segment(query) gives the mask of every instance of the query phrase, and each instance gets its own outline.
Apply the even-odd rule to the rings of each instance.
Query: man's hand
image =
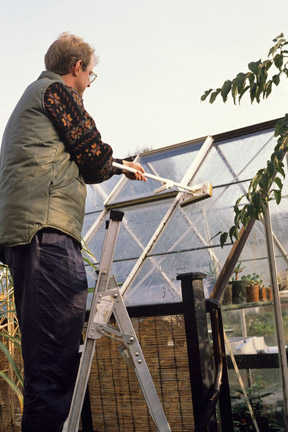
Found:
[[[137,170],[135,173],[123,170],[123,175],[124,173],[126,177],[131,180],[147,181],[147,180],[144,175],[145,172],[141,164],[135,162],[131,162],[124,160],[123,161],[123,165],[134,169]]]

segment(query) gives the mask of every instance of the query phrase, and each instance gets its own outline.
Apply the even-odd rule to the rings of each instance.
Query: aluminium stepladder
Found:
[[[69,415],[64,427],[63,432],[78,432],[80,417],[85,394],[89,377],[96,344],[96,340],[105,335],[121,341],[122,345],[121,353],[123,358],[129,366],[133,366],[151,416],[159,432],[171,432],[168,422],[156,391],[155,387],[125,305],[119,288],[115,279],[111,274],[112,263],[121,221],[125,213],[118,211],[111,210],[110,215],[110,219],[107,225],[99,267],[99,272],[92,301],[86,335],[81,357],[80,363]],[[117,327],[108,325],[112,312],[117,323]]]

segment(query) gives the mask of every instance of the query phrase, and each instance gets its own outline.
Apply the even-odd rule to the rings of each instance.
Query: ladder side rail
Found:
[[[82,353],[79,368],[79,372],[81,369],[81,373],[78,373],[75,385],[74,390],[73,396],[70,408],[70,412],[67,420],[63,429],[63,432],[77,432],[79,428],[80,418],[86,390],[89,378],[92,362],[95,350],[96,340],[89,339],[85,342],[84,349]]]

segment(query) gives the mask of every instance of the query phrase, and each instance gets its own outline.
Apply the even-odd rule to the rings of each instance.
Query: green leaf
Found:
[[[266,193],[269,183],[269,177],[267,173],[265,172],[264,172],[261,177],[261,180],[259,181],[259,185]]]
[[[240,228],[240,224],[242,219],[242,216],[243,214],[241,210],[234,218],[234,225],[238,228]]]
[[[273,63],[272,61],[267,59],[268,60],[263,61],[263,62],[261,66],[263,66],[265,70],[266,74],[270,68],[271,67]]]
[[[278,150],[275,152],[274,153],[278,161],[282,161],[283,157],[284,157],[284,153],[282,149]]]
[[[259,86],[263,91],[266,81],[267,77],[267,73],[266,68],[265,68],[262,63],[259,68],[257,78],[257,82]]]
[[[252,204],[248,204],[244,207],[246,207],[246,212],[249,217],[253,217],[254,215],[254,206]]]
[[[254,100],[255,100],[257,88],[257,84],[253,83],[250,87],[250,96],[251,102],[252,104]]]
[[[257,212],[261,211],[260,210],[261,201],[261,197],[259,192],[255,192],[252,196],[252,202],[254,207]]]
[[[278,75],[274,75],[272,78],[273,82],[277,87],[279,85],[280,81],[280,74],[276,74]]]
[[[225,102],[227,101],[227,97],[231,89],[232,83],[232,81],[230,80],[226,80],[224,83],[224,84],[221,89],[221,95],[223,99],[224,103]]]
[[[269,57],[274,54],[277,49],[276,49],[274,45],[273,47],[271,47],[269,51],[268,56]]]
[[[251,72],[247,72],[246,75],[246,79],[248,79],[250,83],[250,84],[254,82],[254,74],[250,71]]]
[[[277,40],[284,37],[284,35],[285,34],[281,33],[273,39],[273,42],[277,42]]]
[[[251,86],[246,86],[241,92],[239,95],[239,104],[243,96],[250,87]]]
[[[287,120],[286,115],[285,117],[277,121],[275,125],[275,136],[279,136],[282,132],[284,129],[284,131],[287,130],[287,125],[286,127]]]
[[[221,89],[219,88],[214,91],[213,92],[210,97],[209,101],[211,104],[214,103],[215,100],[219,93],[220,93]]]
[[[210,240],[210,241],[217,237],[221,234],[222,234],[222,231],[218,231]]]
[[[239,207],[235,204],[233,207],[234,212],[236,215],[237,216],[240,212],[240,211]]]
[[[281,200],[281,191],[279,190],[275,190],[275,189],[273,190],[275,198],[277,204],[280,204]]]
[[[10,334],[6,332],[3,332],[2,330],[1,335],[2,337],[6,339],[11,340],[16,347],[17,345],[17,348],[21,348],[21,341],[20,337],[14,336],[13,336]]]
[[[257,188],[259,184],[260,179],[261,181],[261,175],[262,177],[263,170],[259,170],[257,174],[253,177],[251,181],[248,189],[248,193],[253,193]]]
[[[15,383],[9,378],[6,373],[0,370],[0,377],[5,380],[17,396],[17,397],[19,401],[21,413],[23,412],[23,397],[22,393]]]
[[[250,62],[248,65],[249,70],[255,74],[256,75],[258,74],[258,70],[261,63],[261,60],[260,60],[256,62]]]
[[[249,215],[248,215],[246,207],[245,208],[242,215],[241,221],[244,227],[246,227],[247,226],[250,219]]]
[[[279,69],[281,69],[283,64],[283,56],[282,54],[278,54],[274,57],[273,61],[274,59],[274,62],[275,66]]]
[[[201,97],[201,101],[205,101],[206,99],[213,90],[214,89],[209,89],[208,91],[207,89]]]
[[[260,103],[260,98],[263,92],[263,87],[261,86],[257,86],[255,96],[257,103]]]
[[[230,228],[229,232],[229,236],[232,243],[235,241],[233,239],[237,240],[238,238],[238,230],[236,226],[234,225]]]
[[[239,72],[241,73],[238,73],[235,79],[238,89],[238,93],[240,93],[244,88],[245,83],[246,79],[246,74]]]
[[[223,247],[226,242],[228,237],[228,233],[226,232],[225,232],[221,234],[220,239],[220,244],[222,248],[223,248]]]
[[[238,198],[234,206],[234,211],[235,209],[236,207],[239,211],[239,207],[240,203],[244,197],[244,195],[242,195],[242,196]]]
[[[232,92],[232,95],[234,104],[236,104],[236,99],[238,92],[238,88],[236,80],[233,80],[231,92]]]
[[[273,162],[272,163],[269,159],[269,161],[267,161],[267,169],[271,178],[272,177],[275,175],[275,168]]]
[[[270,80],[265,84],[264,89],[264,97],[269,98],[267,97],[271,94],[272,88],[272,80]]]
[[[3,352],[5,356],[6,356],[14,371],[21,384],[22,388],[23,386],[23,379],[14,360],[6,346],[4,345],[2,341],[0,341],[0,348]]]
[[[283,168],[281,168],[283,167],[278,165],[276,168],[276,171],[280,173],[283,177],[284,179],[285,177],[285,173]]]

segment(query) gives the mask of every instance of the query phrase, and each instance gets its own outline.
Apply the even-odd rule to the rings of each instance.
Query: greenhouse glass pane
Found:
[[[211,149],[198,172],[193,180],[194,184],[200,183],[208,181],[214,186],[252,178],[260,168],[265,167],[266,163],[270,156],[276,144],[276,139],[274,136],[274,130],[269,130],[246,135],[219,142],[214,143]],[[245,154],[245,158],[240,156]]]
[[[87,245],[89,249],[94,256],[97,263],[99,264],[102,251],[103,244],[105,233],[105,222],[103,222],[98,228],[96,232],[94,232],[92,236],[89,237],[89,242],[88,240]],[[107,217],[108,221],[109,217]]]
[[[112,264],[112,274],[115,275],[118,286],[122,286],[135,264],[137,260],[127,260],[125,261],[120,261]],[[97,281],[97,275],[93,267],[86,265],[85,267],[87,278],[88,284],[88,288],[94,288]],[[89,293],[88,294],[86,309],[89,310],[92,302],[93,292]]]
[[[276,246],[279,242],[288,255],[288,228],[287,230],[288,224],[288,197],[284,196],[281,200],[280,204],[278,206],[274,200],[269,202],[269,206],[271,218],[272,230],[276,238]]]
[[[153,202],[153,203],[139,205],[122,209],[124,212],[124,218],[120,224],[120,228],[114,256],[114,261],[134,258],[138,258],[143,251],[165,214],[171,204],[171,200],[169,199],[157,203]],[[95,233],[89,239],[88,245],[91,250],[99,260],[105,233],[104,222]],[[109,215],[107,215],[107,219],[109,219]]]
[[[85,213],[88,213],[93,211],[102,209],[103,207],[103,197],[100,196],[97,191],[97,185],[92,184],[94,185],[87,185],[87,193],[85,209]]]
[[[267,253],[266,238],[264,224],[260,221],[255,221],[254,225],[243,249],[238,261],[241,262],[242,271],[239,275],[239,279],[248,274],[255,273],[259,275],[265,286],[271,286]],[[287,221],[288,207],[288,197],[284,197],[278,206],[274,200],[269,202],[270,216],[271,214],[272,229],[274,241],[274,247],[278,272],[283,273],[288,267],[288,234],[286,228],[288,220]]]
[[[147,172],[161,177],[166,179],[170,179],[176,182],[181,182],[187,170],[195,158],[204,141],[201,142],[161,151],[146,155],[142,155],[139,161]],[[153,195],[155,190],[162,186],[162,184],[156,180],[148,179],[147,183],[139,182],[132,182],[127,180],[117,195],[116,195],[109,201],[109,205],[118,202],[141,198]]]
[[[94,211],[98,211],[103,209],[103,204],[106,199],[109,195],[113,189],[120,180],[122,175],[115,175],[108,180],[102,183],[98,184],[91,184],[87,185],[87,196],[86,200],[85,213],[89,213]]]
[[[88,288],[94,288],[97,280],[97,275],[95,270],[94,267],[87,265],[85,265],[86,274],[88,283]]]
[[[112,266],[112,274],[115,275],[117,283],[119,286],[123,285],[123,284],[131,271],[136,262],[136,260],[130,260],[114,262]],[[92,266],[87,265],[85,266],[88,282],[88,287],[92,289],[95,285],[97,278],[96,272]],[[98,267],[97,263],[96,266]]]
[[[193,251],[182,253],[157,256],[150,256],[146,258],[143,265],[134,280],[125,293],[124,299],[127,305],[142,305],[162,303],[171,303],[181,301],[181,286],[180,281],[175,280],[178,274],[190,272],[202,272],[208,274],[210,269],[211,258],[209,249],[203,249],[201,250]],[[229,252],[229,248],[219,249],[219,260],[224,261]],[[204,279],[205,296],[207,297],[211,289],[211,280]]]
[[[233,223],[233,205],[237,198],[243,194],[248,183],[244,184],[234,184],[226,187],[214,189],[212,197],[183,207],[178,207],[162,232],[152,252],[154,254],[166,253],[168,251],[178,251],[188,249],[196,249],[210,246],[211,245],[219,245],[219,236],[211,240],[219,231],[227,231]]]
[[[277,276],[277,281],[281,296],[286,298],[288,293],[288,267],[287,258],[283,256],[280,252],[276,258]],[[271,285],[271,283],[269,280],[269,284]],[[285,302],[287,301],[288,304],[288,298]],[[285,291],[285,293],[282,292]]]
[[[281,304],[282,312],[283,327],[284,333],[285,344],[287,347],[288,343],[288,297],[287,288],[285,293],[283,289],[283,291],[280,291]]]
[[[84,221],[82,230],[81,234],[83,238],[84,237],[93,224],[97,219],[100,213],[101,212],[93,212],[95,213],[86,214],[84,218]]]

